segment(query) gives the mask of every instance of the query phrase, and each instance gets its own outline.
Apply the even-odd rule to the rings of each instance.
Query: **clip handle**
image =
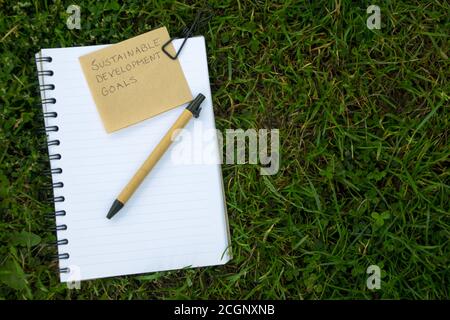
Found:
[[[185,37],[182,44],[174,56],[169,52],[166,49],[167,46],[174,40],[179,39],[176,37],[174,37],[170,39],[162,46],[162,50],[170,59],[175,60],[177,59],[186,42],[188,38],[189,37]]]
[[[174,37],[170,39],[162,46],[162,50],[170,59],[175,60],[177,59],[183,48],[188,39],[193,33],[196,28],[201,24],[206,22],[210,20],[212,16],[212,14],[202,19],[200,19],[203,12],[202,11],[198,11],[194,21],[190,27],[189,28],[185,27],[181,33],[184,39],[180,47],[176,53],[177,54],[173,55],[169,52],[168,52],[166,48],[172,41],[181,38],[179,37]]]

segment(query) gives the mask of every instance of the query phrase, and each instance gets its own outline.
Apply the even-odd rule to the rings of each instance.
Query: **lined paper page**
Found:
[[[63,168],[62,174],[52,175],[53,182],[63,182],[65,187],[54,190],[55,196],[64,196],[66,201],[55,203],[55,210],[66,210],[66,216],[57,218],[57,225],[67,224],[67,230],[58,232],[58,239],[68,239],[69,243],[58,247],[60,253],[69,253],[69,259],[60,260],[60,268],[74,266],[80,270],[81,280],[130,274],[223,264],[230,259],[228,252],[228,229],[217,143],[196,144],[183,137],[165,154],[125,206],[113,219],[107,220],[106,215],[113,201],[183,110],[185,105],[111,134],[105,132],[78,62],[78,57],[98,49],[104,46],[85,47],[42,50],[42,56],[52,56],[52,63],[42,63],[54,72],[53,77],[44,77],[44,82],[54,84],[56,89],[45,93],[56,99],[56,105],[46,105],[47,112],[56,111],[59,116],[55,119],[46,119],[46,125],[59,125],[59,131],[49,133],[49,140],[60,140],[60,146],[49,146],[49,154],[61,154],[62,159],[51,161],[52,168]],[[188,40],[179,59],[193,95],[203,93],[206,97],[200,117],[190,122],[185,129],[198,139],[198,132],[215,129],[204,37],[196,37]],[[209,153],[215,160],[216,164],[178,163],[176,155],[184,155],[183,150],[194,150],[195,154]],[[61,281],[70,281],[69,274],[61,273]],[[173,44],[177,49],[181,43],[180,39]]]

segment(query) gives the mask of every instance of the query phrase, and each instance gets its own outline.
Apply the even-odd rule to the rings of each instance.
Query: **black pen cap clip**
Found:
[[[188,110],[192,113],[195,118],[198,118],[201,110],[201,103],[205,100],[205,96],[203,94],[199,93],[194,100],[192,100],[186,108]]]

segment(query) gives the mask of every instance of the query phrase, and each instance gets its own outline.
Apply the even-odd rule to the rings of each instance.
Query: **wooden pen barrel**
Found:
[[[166,134],[152,152],[119,195],[117,198],[122,204],[126,203],[131,196],[134,192],[139,186],[148,174],[164,154],[171,144],[173,139],[177,134],[176,130],[184,128],[188,122],[189,122],[193,115],[188,109],[184,109],[182,113]]]

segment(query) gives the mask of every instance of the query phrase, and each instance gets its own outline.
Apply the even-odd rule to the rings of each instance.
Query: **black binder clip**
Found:
[[[169,40],[162,46],[162,50],[167,56],[173,60],[176,60],[181,52],[185,44],[188,39],[195,31],[199,29],[199,27],[207,23],[212,18],[213,14],[210,10],[200,10],[197,14],[194,21],[190,27],[185,27],[182,31],[180,37],[174,37]],[[174,56],[165,49],[173,41],[180,38],[184,38],[184,39],[180,47]]]

